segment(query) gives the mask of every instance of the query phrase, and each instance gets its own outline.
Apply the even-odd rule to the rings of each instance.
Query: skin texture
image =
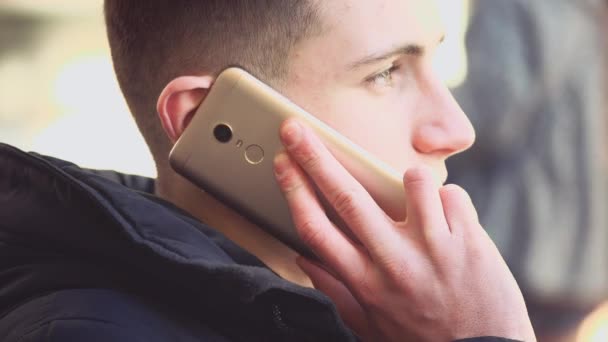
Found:
[[[405,173],[404,184],[407,194],[407,222],[392,222],[305,127],[299,137],[285,125],[282,135],[285,139],[287,153],[276,157],[277,180],[284,191],[301,236],[320,257],[324,265],[316,265],[301,258],[296,265],[298,255],[259,228],[170,170],[159,172],[157,191],[159,195],[181,207],[215,228],[258,257],[284,278],[305,286],[315,286],[333,298],[346,322],[366,340],[442,340],[488,335],[535,340],[519,288],[494,245],[479,225],[475,211],[466,192],[454,186],[440,187],[447,177],[445,162],[447,158],[470,147],[474,140],[474,132],[467,118],[432,68],[434,53],[444,34],[434,2],[427,0],[334,0],[321,3],[325,33],[304,41],[294,48],[290,57],[289,75],[279,91],[396,169]],[[159,97],[157,109],[165,131],[173,143],[177,140],[213,82],[212,75],[185,75],[170,82]],[[316,183],[361,242],[355,245],[332,225],[320,208],[305,174]],[[391,50],[400,52],[380,58]]]
[[[312,132],[292,119],[283,125],[281,136],[288,151],[275,158],[275,174],[287,200],[300,236],[322,261],[322,266],[300,257],[299,264],[312,279],[315,286],[333,299],[346,322],[366,341],[446,341],[477,336],[497,336],[528,341],[535,340],[522,295],[511,273],[491,240],[480,225],[473,204],[464,190],[454,185],[439,187],[427,167],[410,168],[404,175],[408,217],[405,222],[394,222],[376,204],[366,191],[337,161]],[[313,181],[360,242],[356,244],[330,222],[313,189]]]
[[[344,134],[396,169],[403,172],[411,166],[426,165],[432,168],[442,182],[446,179],[445,159],[470,147],[474,140],[474,131],[468,119],[433,69],[433,59],[435,51],[445,34],[432,1],[405,0],[401,1],[329,1],[325,9],[325,22],[328,28],[324,34],[303,43],[293,54],[291,73],[286,86],[281,90],[291,99]],[[350,66],[368,56],[375,56],[407,45],[415,45],[423,51],[418,54],[400,54],[352,70]],[[400,68],[387,77],[376,75],[392,67]],[[368,79],[375,76],[375,80],[370,83]]]

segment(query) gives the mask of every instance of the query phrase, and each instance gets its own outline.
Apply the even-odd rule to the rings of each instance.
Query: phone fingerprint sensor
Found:
[[[264,151],[260,146],[256,145],[251,145],[246,148],[245,153],[245,157],[248,163],[255,165],[259,164],[263,161],[264,157]]]

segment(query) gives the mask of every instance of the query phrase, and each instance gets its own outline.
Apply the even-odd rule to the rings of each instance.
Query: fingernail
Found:
[[[275,157],[274,162],[274,169],[275,175],[279,178],[283,176],[290,167],[290,162],[289,158],[285,152],[281,152]]]
[[[292,147],[297,144],[300,140],[302,135],[302,129],[301,125],[297,122],[292,120],[286,124],[283,128],[281,132],[281,137],[284,144],[288,147]]]

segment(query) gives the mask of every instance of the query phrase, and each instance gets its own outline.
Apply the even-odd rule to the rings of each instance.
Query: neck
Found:
[[[311,281],[297,265],[295,261],[298,254],[262,229],[219,201],[209,194],[204,192],[180,176],[173,174],[165,177],[159,172],[159,177],[156,181],[156,195],[171,202],[189,213],[207,225],[222,233],[228,238],[241,247],[257,257],[276,273],[287,280],[302,286],[312,287]]]

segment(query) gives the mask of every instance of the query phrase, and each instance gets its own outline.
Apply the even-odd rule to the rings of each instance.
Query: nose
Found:
[[[434,86],[424,90],[418,113],[421,115],[413,133],[413,145],[419,153],[441,157],[446,159],[455,154],[462,152],[471,147],[475,139],[475,132],[473,126],[470,121],[446,86],[437,81]]]

